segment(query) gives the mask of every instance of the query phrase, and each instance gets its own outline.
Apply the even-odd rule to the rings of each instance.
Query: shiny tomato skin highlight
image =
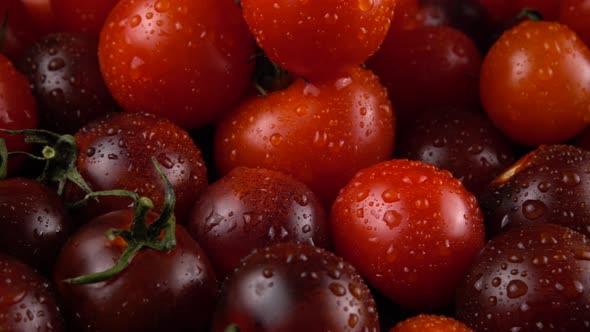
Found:
[[[572,138],[581,132],[590,122],[590,74],[590,50],[575,33],[564,25],[554,22],[540,22],[526,21],[503,34],[490,50],[483,62],[480,81],[480,93],[483,105],[488,115],[498,128],[514,141],[524,145],[537,146],[543,144],[557,144]]]
[[[361,64],[376,51],[385,37],[393,17],[396,0],[316,0],[310,1],[274,0],[242,0],[244,16],[252,33],[256,38],[258,44],[272,60],[286,70],[313,81],[337,78],[351,68]]]
[[[150,0],[122,0],[112,10],[101,32],[99,47],[99,58],[102,72],[106,83],[114,97],[125,110],[131,112],[149,112],[168,118],[186,130],[213,123],[241,97],[250,83],[253,66],[250,60],[254,53],[254,44],[240,11],[234,0],[170,0],[166,1]]]
[[[394,132],[394,115],[385,88],[381,86],[376,76],[366,69],[356,68],[349,75],[336,80],[316,85],[299,80],[285,90],[272,93],[263,98],[254,98],[244,102],[221,122],[217,129],[215,140],[215,151],[217,167],[221,174],[226,174],[236,166],[259,167],[281,171],[292,176],[308,185],[328,208],[339,191],[358,170],[388,159],[393,154]]]
[[[453,302],[455,290],[471,261],[484,245],[484,229],[483,218],[475,197],[464,188],[461,183],[447,172],[424,163],[400,159],[381,163],[360,171],[339,194],[332,208],[331,219],[335,252],[354,265],[370,284],[402,307],[418,311],[426,311],[440,309]]]

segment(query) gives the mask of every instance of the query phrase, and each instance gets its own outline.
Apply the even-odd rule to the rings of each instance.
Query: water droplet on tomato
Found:
[[[167,0],[159,0],[155,2],[154,7],[155,10],[160,13],[164,13],[168,11],[170,7],[170,2]]]
[[[507,293],[508,297],[513,299],[521,297],[527,294],[528,290],[528,286],[521,280],[513,280],[511,281],[510,281],[507,287]]]
[[[361,11],[368,11],[374,8],[374,0],[359,0],[358,2],[358,6]]]
[[[526,219],[533,220],[540,218],[545,215],[547,207],[546,206],[542,201],[538,200],[528,200],[523,203],[522,210],[522,212]]]

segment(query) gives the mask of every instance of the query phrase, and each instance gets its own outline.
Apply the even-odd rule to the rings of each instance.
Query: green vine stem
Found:
[[[36,179],[44,184],[48,185],[53,183],[57,184],[57,194],[62,196],[68,181],[73,182],[87,193],[92,191],[88,185],[77,170],[76,165],[78,154],[78,145],[73,135],[61,135],[49,131],[33,129],[21,130],[12,130],[0,129],[0,131],[9,134],[15,134],[24,135],[26,143],[43,145],[42,156],[38,156],[25,152],[9,152],[7,156],[2,156],[0,169],[5,167],[9,157],[15,155],[25,155],[30,158],[37,160],[45,161],[45,165],[42,174]]]
[[[176,245],[175,229],[176,225],[176,220],[174,214],[174,207],[176,198],[171,184],[164,174],[163,170],[155,158],[152,157],[152,161],[165,186],[165,200],[159,217],[151,224],[147,226],[147,218],[148,214],[154,206],[152,201],[146,197],[141,197],[133,192],[122,190],[115,190],[89,193],[81,202],[76,203],[77,206],[84,204],[90,199],[102,196],[123,196],[131,198],[134,202],[134,214],[132,223],[129,229],[111,229],[106,232],[105,236],[111,241],[118,237],[120,237],[126,241],[127,245],[116,264],[111,268],[105,271],[64,280],[64,282],[72,284],[88,284],[100,282],[108,280],[123,271],[129,264],[137,253],[144,248],[165,252],[173,249]]]

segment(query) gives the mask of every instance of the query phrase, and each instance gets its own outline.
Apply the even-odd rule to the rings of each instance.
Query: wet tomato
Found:
[[[475,331],[464,324],[454,319],[448,317],[431,315],[420,315],[406,320],[398,324],[388,332],[462,332],[473,332]]]
[[[100,65],[106,83],[114,97],[127,112],[149,112],[168,118],[183,128],[193,128],[214,122],[242,96],[248,86],[252,72],[251,58],[254,54],[254,45],[240,11],[234,0],[122,0],[115,7],[109,16],[101,33],[99,48]]]
[[[127,245],[126,241],[119,237],[109,241],[104,234],[110,229],[128,229],[133,217],[133,211],[129,209],[112,212],[90,221],[71,237],[62,250],[55,268],[54,279],[67,310],[69,319],[76,331],[139,331],[154,332],[168,330],[179,331],[201,331],[205,329],[212,313],[216,290],[216,283],[213,270],[203,251],[182,226],[176,225],[176,246],[168,252],[161,252],[154,250],[141,250],[133,259],[130,265],[117,275],[108,280],[94,284],[82,285],[68,284],[65,279],[108,270],[118,260]]]
[[[456,316],[477,331],[537,331],[546,329],[556,331],[585,331],[589,329],[590,305],[590,249],[590,241],[581,234],[561,226],[549,224],[541,224],[526,228],[519,228],[500,235],[489,242],[473,263],[458,290],[456,301]]]
[[[381,79],[388,90],[397,115],[401,120],[411,118],[428,109],[449,106],[458,106],[473,107],[479,104],[478,83],[477,79],[481,65],[481,56],[477,47],[472,40],[460,31],[450,27],[442,26],[436,26],[398,32],[388,36],[381,49],[368,61],[368,65]]]
[[[28,81],[23,75],[16,70],[10,60],[0,54],[0,128],[13,130],[35,128],[37,127],[37,113],[35,100],[31,94]],[[30,150],[30,146],[26,144],[21,136],[0,133],[0,138],[3,138],[9,151],[26,151]],[[9,171],[15,170],[19,163],[17,160],[9,162]]]
[[[527,21],[504,33],[487,54],[483,63],[480,81],[480,93],[485,110],[497,127],[513,140],[519,143],[533,146],[560,143],[574,137],[585,128],[590,120],[590,74],[590,50],[568,27],[555,22],[539,22]]]
[[[483,219],[475,198],[451,174],[424,163],[405,160],[395,160],[375,165],[359,172],[340,193],[333,206],[330,218],[333,232],[333,239],[336,253],[353,264],[371,285],[402,306],[414,310],[431,310],[443,308],[453,302],[455,288],[460,282],[471,261],[484,245],[484,228]]]
[[[0,250],[14,256],[45,273],[50,272],[57,258],[59,252],[73,228],[60,197],[47,187],[34,180],[22,178],[13,178],[0,181]]]
[[[360,169],[390,158],[393,152],[394,134],[394,116],[387,93],[374,74],[364,69],[358,68],[340,79],[315,85],[300,79],[285,90],[272,93],[264,97],[247,100],[223,120],[218,127],[215,140],[215,150],[217,166],[221,174],[226,174],[237,166],[260,167],[281,171],[294,177],[308,185],[318,196],[326,207],[330,206],[338,191]]]
[[[76,165],[80,173],[93,191],[121,189],[129,190],[152,199],[157,208],[161,207],[164,199],[162,182],[152,164],[151,158],[155,157],[162,166],[176,193],[176,216],[179,223],[187,223],[194,202],[207,184],[206,169],[199,150],[186,132],[167,120],[145,113],[118,113],[109,115],[85,126],[75,135],[79,149],[79,153]],[[127,198],[115,197],[101,197],[98,203],[92,200],[80,213],[88,218],[97,216],[104,213],[128,207],[130,202]],[[85,193],[76,186],[71,185],[66,188],[65,197],[66,201],[72,203],[84,198]]]
[[[47,35],[38,41],[29,49],[25,53],[17,65],[19,70],[25,74],[30,81],[33,93],[37,101],[41,127],[61,133],[74,133],[89,121],[100,116],[116,110],[117,106],[110,94],[102,78],[99,68],[97,53],[98,39],[90,35],[61,33]]]
[[[252,33],[261,47],[272,61],[289,71],[313,81],[338,78],[353,68],[361,64],[378,49],[389,28],[396,0],[326,0],[304,1],[278,0],[242,0],[244,16]]]
[[[560,0],[560,12],[559,21],[574,30],[587,45],[590,45],[590,20],[588,19],[590,16],[590,0]]]
[[[7,255],[0,254],[0,331],[30,332],[28,331],[56,332],[65,331],[65,325],[54,293],[49,283],[32,269],[23,263]]]
[[[569,145],[559,145],[555,146],[543,146],[531,152],[508,169],[493,182],[488,191],[481,196],[480,203],[485,216],[488,235],[493,236],[507,229],[539,223],[553,223],[568,227],[590,236],[590,211],[587,207],[590,203],[590,197],[586,194],[590,189],[590,152]]]
[[[216,269],[217,274],[221,279],[236,267],[241,259],[249,254],[252,250],[281,242],[291,242],[306,243],[329,249],[331,244],[328,220],[320,201],[303,183],[279,172],[262,169],[252,169],[240,167],[233,170],[223,178],[210,186],[204,191],[195,205],[188,227],[190,233],[204,249]]]
[[[350,264],[333,254],[319,248],[301,244],[282,243],[256,251],[244,259],[240,265],[223,285],[217,306],[212,331],[222,332],[233,323],[241,332],[265,331],[272,332],[331,331],[340,331],[344,332],[363,331],[375,332],[379,330],[378,318],[373,297],[361,277]]]

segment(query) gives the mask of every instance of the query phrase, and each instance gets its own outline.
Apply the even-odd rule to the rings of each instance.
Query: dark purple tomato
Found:
[[[60,197],[54,192],[37,181],[23,178],[13,178],[0,181],[0,251],[10,254],[31,266],[45,272],[51,271],[62,246],[66,241],[72,228],[69,218]]]
[[[103,80],[99,69],[98,56],[98,40],[96,36],[81,34],[60,33],[45,36],[25,52],[18,65],[20,71],[24,73],[31,83],[32,91],[37,101],[40,120],[42,128],[64,133],[73,133],[92,119],[116,110],[117,106],[110,94]]]
[[[281,242],[292,242],[305,243],[325,248],[330,247],[330,226],[320,201],[310,189],[298,180],[279,172],[270,170],[238,167],[234,169],[224,177],[206,189],[196,204],[188,227],[189,231],[208,255],[220,278],[230,273],[238,264],[240,260],[255,249]]]
[[[515,152],[509,140],[503,136],[499,130],[495,128],[489,119],[476,111],[471,110],[454,108],[455,109],[439,109],[428,111],[406,126],[400,126],[396,155],[400,157],[432,164],[440,168],[448,170],[465,185],[468,190],[477,195],[483,191],[495,177],[510,166],[515,160]]]
[[[212,331],[222,332],[231,324],[236,324],[240,332],[263,331],[267,332],[336,331],[342,332],[359,331],[379,331],[378,315],[374,300],[363,280],[351,265],[328,251],[313,246],[291,243],[283,243],[257,250],[243,260],[241,264],[225,282],[218,300]]]
[[[550,223],[563,225],[590,236],[590,152],[568,145],[541,146],[528,154],[497,178],[487,191],[480,196],[480,203],[485,216],[487,235],[492,236],[506,229],[538,223]]]
[[[130,265],[117,275],[106,281],[87,285],[71,285],[62,280],[103,271],[111,268],[118,259],[127,245],[126,241],[119,237],[109,241],[104,234],[111,228],[128,229],[133,217],[133,209],[112,212],[95,219],[86,224],[68,240],[59,257],[54,274],[55,282],[68,310],[68,316],[76,331],[101,331],[105,332],[134,331],[152,332],[171,331],[204,331],[212,315],[216,289],[216,282],[213,270],[203,251],[182,226],[176,225],[176,247],[167,252],[144,249],[135,256]]]
[[[489,242],[474,262],[458,291],[456,301],[456,317],[478,331],[484,332],[568,331],[590,331],[590,241],[581,234],[561,226],[548,224],[539,224],[529,227],[515,229],[500,235]]]
[[[445,26],[433,26],[397,32],[389,35],[378,52],[374,54],[367,64],[380,78],[383,83],[388,89],[396,114],[401,120],[413,118],[425,110],[435,108],[456,106],[473,107],[479,105],[478,78],[482,60],[479,50],[472,40],[459,30]]]
[[[65,331],[63,319],[54,294],[50,288],[50,284],[41,276],[28,266],[12,257],[0,253],[0,331],[13,332],[58,332]]]
[[[118,113],[109,115],[86,125],[75,135],[80,151],[77,162],[77,167],[82,176],[94,191],[121,189],[129,190],[152,199],[157,208],[161,208],[164,197],[164,185],[153,164],[151,158],[155,156],[162,167],[176,194],[176,203],[175,214],[179,223],[186,223],[195,201],[207,184],[206,169],[199,150],[186,132],[167,120],[144,113]],[[100,197],[100,204],[92,201],[80,212],[87,217],[95,217],[104,213],[128,207],[131,201],[127,198],[113,197]],[[65,199],[69,202],[76,202],[84,197],[84,192],[72,185],[66,188]]]

